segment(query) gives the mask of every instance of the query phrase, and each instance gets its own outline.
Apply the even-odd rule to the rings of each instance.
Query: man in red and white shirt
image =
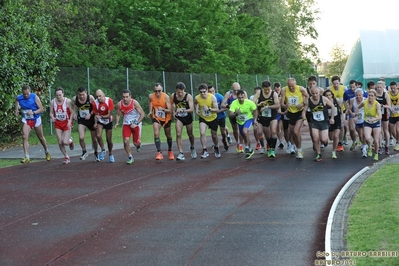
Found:
[[[68,164],[70,161],[70,159],[64,146],[69,145],[72,151],[74,147],[73,141],[71,137],[71,130],[73,125],[74,109],[73,105],[70,99],[64,97],[64,89],[60,87],[55,90],[55,98],[52,100],[50,105],[51,109],[50,113],[50,117],[54,123],[55,129],[59,147],[64,156],[63,164]]]
[[[131,150],[130,145],[130,138],[133,134],[133,143],[136,147],[138,153],[140,151],[141,143],[141,133],[142,121],[145,116],[145,114],[139,102],[131,97],[131,92],[128,90],[124,90],[122,93],[122,100],[117,103],[116,108],[117,112],[116,115],[116,119],[115,128],[117,128],[121,114],[123,115],[123,123],[122,134],[124,141],[124,148],[128,156],[127,164],[132,164],[134,161]]]
[[[106,96],[102,90],[96,90],[96,99],[93,106],[93,113],[95,114],[95,118],[94,127],[97,133],[97,141],[101,148],[99,155],[96,160],[99,161],[104,160],[105,155],[105,151],[104,144],[102,137],[102,130],[105,129],[106,133],[106,138],[109,154],[109,160],[112,164],[115,160],[112,152],[113,148],[112,135],[113,122],[112,112],[114,109],[114,104],[112,99]]]

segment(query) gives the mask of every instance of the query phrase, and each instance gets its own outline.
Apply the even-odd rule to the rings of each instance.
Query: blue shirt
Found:
[[[221,104],[224,99],[223,95],[222,95],[219,93],[215,93],[215,96],[217,100],[219,110],[222,109]],[[217,115],[217,117],[218,121],[220,119],[226,118],[226,113],[224,112],[219,112]]]

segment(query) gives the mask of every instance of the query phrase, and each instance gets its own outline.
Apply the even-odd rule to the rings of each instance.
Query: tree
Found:
[[[50,45],[48,33],[47,29],[51,19],[43,13],[42,2],[38,1],[36,6],[28,9],[21,0],[15,0],[13,1],[5,1],[0,8],[0,16],[2,19],[0,22],[0,48],[2,57],[0,71],[0,121],[2,121],[2,126],[0,129],[0,142],[4,143],[14,140],[19,133],[20,127],[20,123],[13,113],[15,98],[21,91],[23,85],[28,84],[32,88],[32,92],[36,92],[46,105],[48,97],[44,97],[53,83],[57,70],[55,66],[55,62],[57,55]]]
[[[349,56],[344,49],[342,45],[335,44],[337,45],[334,45],[330,53],[332,60],[328,65],[328,69],[327,72],[329,77],[331,77],[337,75],[337,76],[341,76],[344,69]]]

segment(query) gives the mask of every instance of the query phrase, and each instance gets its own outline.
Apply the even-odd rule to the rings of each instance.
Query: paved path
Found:
[[[222,158],[217,159],[212,155],[206,159],[191,160],[188,153],[184,162],[168,161],[155,161],[154,145],[144,146],[140,154],[134,153],[136,162],[132,165],[125,165],[126,155],[124,150],[115,150],[116,163],[111,164],[106,161],[94,162],[92,155],[84,161],[79,161],[80,149],[76,148],[70,165],[62,165],[62,159],[56,159],[57,150],[52,153],[53,160],[1,169],[0,176],[1,209],[0,224],[0,265],[225,265],[312,265],[317,251],[324,251],[324,232],[329,209],[338,191],[352,175],[367,165],[373,165],[371,158],[363,159],[359,151],[338,153],[338,160],[330,159],[331,146],[326,148],[324,161],[316,164],[308,135],[304,132],[305,159],[301,162],[279,149],[275,161],[257,153],[248,161],[232,150],[222,153]],[[20,147],[17,158],[21,157],[22,151]]]

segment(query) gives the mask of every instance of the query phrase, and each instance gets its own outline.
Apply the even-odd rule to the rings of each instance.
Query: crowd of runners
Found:
[[[351,80],[348,88],[342,85],[339,77],[335,76],[331,78],[332,85],[326,88],[317,87],[317,77],[310,76],[306,87],[298,86],[294,78],[289,78],[285,87],[277,82],[273,84],[267,80],[263,81],[260,87],[255,87],[250,98],[238,82],[234,82],[229,90],[223,95],[217,93],[214,86],[203,83],[198,86],[198,94],[194,96],[185,91],[186,87],[181,81],[177,83],[173,94],[169,95],[164,92],[162,84],[156,83],[153,88],[153,93],[148,95],[148,114],[144,111],[140,103],[133,98],[129,90],[123,90],[120,101],[116,103],[99,89],[95,93],[95,97],[89,95],[85,88],[80,87],[72,99],[65,98],[63,88],[57,88],[50,104],[50,117],[53,121],[60,150],[64,157],[64,165],[71,162],[65,145],[74,150],[74,143],[70,133],[75,120],[77,120],[80,146],[82,150],[81,160],[85,160],[88,156],[85,140],[86,128],[90,131],[95,161],[102,161],[107,156],[102,134],[105,131],[109,162],[114,163],[112,135],[113,129],[118,127],[121,119],[124,148],[127,155],[127,164],[132,164],[134,160],[130,144],[132,139],[137,152],[141,151],[141,136],[142,122],[146,117],[152,121],[156,153],[155,160],[164,160],[164,155],[170,160],[184,161],[185,157],[182,140],[184,126],[190,143],[190,158],[197,159],[197,153],[193,131],[194,113],[198,118],[201,148],[200,158],[206,159],[212,152],[217,159],[222,157],[222,148],[226,151],[234,144],[236,153],[243,153],[244,159],[250,159],[256,150],[271,159],[276,158],[276,148],[283,149],[300,160],[304,158],[301,130],[304,126],[308,126],[313,145],[315,161],[322,161],[322,149],[331,149],[331,158],[337,159],[337,152],[344,152],[344,145],[348,145],[347,134],[352,140],[349,150],[353,152],[359,145],[363,156],[378,160],[378,155],[383,153],[390,154],[390,145],[394,151],[399,151],[399,145],[397,141],[399,137],[399,97],[397,85],[393,80],[387,87],[383,79],[368,82],[365,90],[361,82]],[[22,114],[23,147],[25,155],[20,163],[30,163],[28,136],[33,128],[44,148],[47,161],[51,159],[42,129],[41,114],[44,109],[39,97],[30,91],[30,86],[23,86],[21,95],[18,95],[15,104],[15,116]],[[172,120],[174,121],[178,154],[173,153]],[[160,136],[162,129],[166,137],[167,153],[163,153]],[[210,128],[212,144],[209,152],[206,131]],[[226,120],[230,124],[233,137],[230,136]],[[256,143],[251,146],[252,133]]]

